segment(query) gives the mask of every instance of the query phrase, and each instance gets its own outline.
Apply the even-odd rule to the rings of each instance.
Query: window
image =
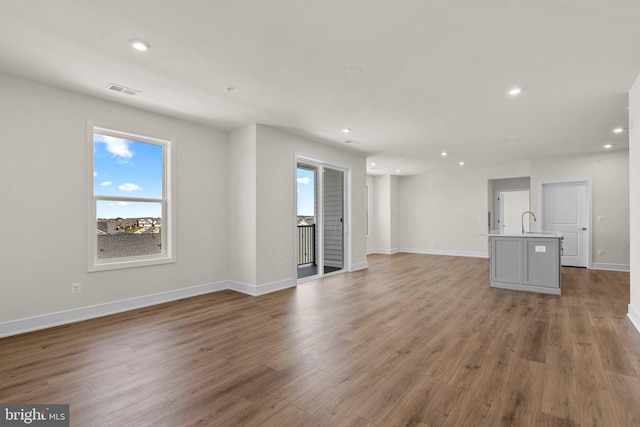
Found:
[[[91,182],[92,194],[89,212],[89,270],[93,271],[173,262],[172,233],[172,213],[170,201],[170,141],[130,134],[97,127],[91,127],[91,159],[93,175]]]

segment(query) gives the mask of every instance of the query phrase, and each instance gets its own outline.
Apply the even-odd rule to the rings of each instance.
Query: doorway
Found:
[[[322,163],[299,159],[296,166],[296,215],[297,239],[296,244],[297,278],[307,280],[339,272],[345,269],[347,249],[345,236],[346,200],[346,171],[338,167]]]
[[[522,218],[522,214],[530,209],[530,190],[500,190],[496,192],[496,223],[501,233],[520,233],[524,224],[524,231],[530,231],[529,221],[523,223]]]
[[[591,233],[589,228],[590,222],[590,181],[577,181],[573,182],[547,183],[541,184],[541,215],[542,230],[561,233],[563,237],[563,248],[561,262],[563,266],[589,267]]]
[[[298,164],[296,169],[297,209],[297,215],[296,219],[297,229],[297,278],[316,276],[318,273],[318,238],[317,221],[318,217],[316,208],[317,204],[317,193],[318,189],[317,182],[317,167],[309,165]]]
[[[516,177],[512,178],[489,179],[487,188],[488,202],[488,228],[489,232],[499,233],[512,232],[520,233],[521,229],[522,217],[523,212],[530,210],[530,177]],[[525,223],[525,230],[528,230],[529,222]]]

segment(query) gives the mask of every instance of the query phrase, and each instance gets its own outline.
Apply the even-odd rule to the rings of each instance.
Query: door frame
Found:
[[[293,256],[294,260],[293,265],[296,266],[295,276],[297,283],[301,283],[323,277],[352,271],[352,241],[351,226],[352,222],[351,209],[351,168],[347,165],[321,159],[314,157],[296,153],[294,157],[294,162],[293,179],[295,200],[293,218],[294,226],[297,227],[297,186],[296,184],[298,164],[308,165],[317,168],[316,181],[316,186],[317,190],[315,212],[316,216],[318,273],[317,275],[301,278],[297,278],[297,250],[298,248],[297,233],[294,233],[294,246]],[[343,236],[344,242],[343,265],[343,269],[327,274],[324,273],[324,220],[323,215],[318,215],[324,209],[324,167],[326,167],[343,172],[343,210],[344,214],[343,223]]]
[[[582,184],[586,185],[586,194],[587,236],[586,235],[587,243],[587,269],[591,269],[592,265],[592,234],[593,230],[592,223],[592,178],[583,178],[581,179],[553,180],[551,181],[540,181],[538,187],[538,208],[541,227],[542,227],[544,214],[543,203],[543,185],[564,184]]]

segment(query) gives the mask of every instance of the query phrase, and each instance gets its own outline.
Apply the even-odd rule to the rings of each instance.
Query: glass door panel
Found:
[[[323,272],[325,274],[344,269],[344,172],[330,168],[325,166],[323,170],[323,205],[322,209],[323,215]]]

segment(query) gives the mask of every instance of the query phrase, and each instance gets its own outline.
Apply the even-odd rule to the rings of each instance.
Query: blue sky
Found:
[[[297,215],[314,216],[315,214],[315,196],[314,198],[315,181],[314,172],[310,170],[298,168],[297,171]]]
[[[94,133],[94,195],[146,198],[162,198],[162,146],[155,144],[134,141]],[[122,201],[100,201],[96,206],[98,218],[135,217],[161,217],[161,204],[155,203],[132,202],[123,199]]]

